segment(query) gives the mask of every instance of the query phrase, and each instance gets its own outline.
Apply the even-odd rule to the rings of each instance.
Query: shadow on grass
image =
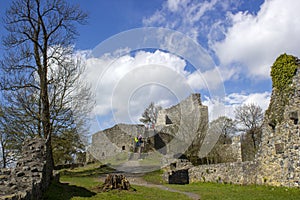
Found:
[[[96,195],[96,193],[90,191],[85,188],[72,185],[70,185],[67,183],[62,183],[52,182],[50,186],[44,195],[44,200],[60,200],[58,199],[68,200],[72,199],[74,197],[91,197]]]
[[[111,173],[115,171],[115,169],[111,168],[110,167],[105,165],[102,165],[98,167],[93,169],[82,170],[80,171],[64,170],[60,172],[60,175],[63,175],[75,177],[92,177],[104,174]]]

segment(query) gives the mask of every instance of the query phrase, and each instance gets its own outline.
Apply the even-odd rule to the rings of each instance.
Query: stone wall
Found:
[[[299,66],[295,75],[291,86],[292,90],[289,95],[289,99],[287,103],[284,107],[283,119],[280,124],[270,124],[269,116],[276,116],[275,110],[270,110],[268,114],[266,114],[263,125],[261,144],[253,162],[243,162],[227,163],[212,165],[203,165],[190,168],[189,171],[190,182],[202,181],[225,182],[239,184],[263,184],[277,186],[296,187],[300,187],[300,127],[298,118],[300,114],[300,63],[298,63]],[[278,100],[281,96],[274,89],[272,92],[270,105],[277,107],[278,106],[282,106]],[[277,103],[281,105],[274,105]]]
[[[298,120],[300,113],[300,68],[299,66],[293,79],[292,88],[287,105],[284,106],[283,121],[274,127],[270,126],[268,115],[266,118],[263,131],[261,147],[257,155],[257,160],[259,164],[259,169],[260,173],[257,179],[261,182],[265,182],[272,185],[281,185],[291,187],[300,187],[300,125]],[[276,91],[272,91],[271,102],[276,102],[274,98],[280,98]],[[275,116],[271,109],[270,115]]]
[[[148,151],[151,150],[156,150],[164,155],[168,154],[177,155],[184,153],[191,144],[191,141],[194,141],[196,137],[204,138],[208,121],[208,107],[201,104],[200,94],[193,94],[178,104],[166,109],[160,110],[158,117],[158,122],[155,127],[155,129],[146,129],[144,125],[127,124],[118,124],[111,128],[95,133],[92,137],[92,142],[88,151],[87,160],[90,161],[92,156],[97,160],[103,160],[127,152],[132,152],[134,145],[134,138],[140,134],[142,135],[146,142],[144,150]],[[170,124],[166,123],[169,119]]]
[[[252,162],[247,162],[224,163],[219,164],[207,165],[202,165],[195,167],[190,168],[189,171],[190,182],[216,182],[220,183],[245,184],[252,184],[256,183],[256,176],[255,172],[257,167],[257,163],[256,162]]]
[[[186,119],[184,115],[187,115],[187,113],[192,113],[196,114],[195,111],[200,108],[206,110],[207,108],[206,106],[202,105],[201,100],[200,94],[196,93],[191,95],[190,96],[179,103],[169,108],[160,110],[158,113],[156,126],[164,126],[170,124],[175,124],[179,126],[182,124],[184,119]],[[192,116],[189,116],[189,118],[193,118],[193,114]]]
[[[25,140],[22,150],[22,157],[18,160],[15,168],[11,169],[0,169],[0,199],[11,200],[37,200],[42,199],[43,192],[47,189],[50,184],[50,178],[46,171],[47,169],[47,161],[46,146],[43,139],[37,138],[33,139]]]
[[[166,109],[160,110],[158,114],[158,118],[156,126],[157,132],[165,133],[174,136],[170,142],[166,144],[166,154],[174,155],[175,156],[191,151],[189,147],[193,146],[193,151],[199,150],[202,142],[205,137],[207,133],[208,119],[208,107],[203,105],[202,106],[200,94],[191,94],[191,95],[179,103],[171,107]]]
[[[104,130],[94,134],[92,137],[92,143],[88,151],[89,155],[93,157],[98,160],[106,159],[114,156],[122,152],[129,152],[133,150],[134,146],[134,138],[140,134],[145,138],[146,136],[146,128],[142,125],[117,124],[113,127],[109,129]]]
[[[216,147],[217,155],[214,155],[214,157],[217,157],[216,163],[220,163],[237,162],[241,162],[242,160],[241,140],[241,138],[239,135],[237,136],[232,137],[232,139],[231,143],[227,144],[218,144],[217,149]],[[205,164],[207,164],[206,162]]]

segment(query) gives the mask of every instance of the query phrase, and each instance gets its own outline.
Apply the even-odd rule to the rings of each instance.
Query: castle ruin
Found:
[[[209,165],[202,165],[193,167],[189,169],[189,176],[190,182],[195,182],[199,181],[204,182],[218,182],[240,184],[263,184],[277,186],[296,187],[300,187],[300,128],[299,124],[300,104],[300,62],[297,60],[298,67],[294,75],[291,86],[291,89],[287,95],[288,99],[287,103],[283,105],[278,99],[282,99],[282,95],[274,88],[272,92],[269,108],[265,115],[263,126],[261,142],[258,153],[256,155],[254,161],[225,163]],[[274,124],[274,119],[271,117],[277,117],[282,114],[282,120],[280,123]],[[283,113],[278,113],[277,109],[282,107]]]
[[[177,156],[178,157],[185,152],[192,143],[196,141],[200,144],[206,134],[208,122],[208,107],[201,104],[200,94],[193,94],[178,104],[166,109],[159,110],[157,121],[154,128],[148,128],[143,125],[135,124],[118,124],[111,128],[98,132],[92,136],[92,143],[89,149],[89,156],[91,156],[98,160],[103,160],[112,158],[119,154],[126,153],[130,154],[134,152],[134,137],[135,137],[141,134],[143,136],[145,143],[145,147],[144,152],[147,153],[155,151],[162,155],[162,156],[172,158]]]
[[[141,125],[129,125],[119,124],[112,128],[97,133],[93,136],[93,140],[91,148],[93,154],[97,159],[108,155],[113,156],[118,153],[123,152],[131,153],[133,146],[133,137],[138,134],[142,134],[146,138],[149,145],[148,151],[153,150],[159,152],[163,157],[163,162],[162,166],[174,172],[182,170],[179,166],[183,166],[189,173],[184,173],[189,180],[184,182],[215,182],[239,184],[263,184],[277,186],[296,187],[300,187],[300,129],[299,124],[300,102],[300,62],[297,60],[298,67],[294,75],[291,86],[292,90],[288,93],[287,103],[283,105],[278,99],[282,98],[280,93],[274,88],[272,92],[269,108],[265,115],[262,127],[262,136],[260,145],[253,161],[247,161],[243,162],[241,158],[241,145],[239,136],[233,138],[231,144],[224,145],[222,153],[226,156],[233,159],[228,162],[224,163],[193,166],[185,164],[180,164],[180,160],[176,159],[183,155],[189,155],[198,154],[208,129],[208,110],[206,106],[202,105],[200,98],[200,94],[193,94],[189,97],[178,104],[169,108],[159,111],[155,130],[150,130]],[[278,123],[274,123],[273,116],[282,115],[282,120]],[[277,107],[282,107],[282,113],[278,112]],[[172,165],[178,168],[170,169]],[[109,151],[112,146],[114,148]]]

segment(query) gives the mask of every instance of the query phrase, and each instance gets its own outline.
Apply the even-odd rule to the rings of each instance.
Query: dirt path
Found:
[[[189,192],[185,192],[170,188],[164,185],[162,185],[150,183],[146,181],[142,178],[144,175],[144,173],[138,173],[120,172],[116,172],[116,173],[125,175],[131,185],[145,186],[146,187],[153,188],[153,187],[172,192],[174,192],[186,195],[187,196],[194,200],[200,200],[200,196],[197,194]],[[102,176],[104,177],[101,177],[101,181],[104,182],[106,176]]]
[[[149,188],[153,187],[168,191],[173,192],[180,193],[185,195],[189,197],[194,200],[200,200],[200,196],[194,193],[180,191],[172,188],[166,187],[168,186],[162,185],[154,184],[146,182],[144,179],[140,178],[135,178],[135,180],[130,181],[130,180],[128,177],[129,182],[134,185],[144,186],[147,187],[151,187]],[[137,180],[140,179],[142,180]]]

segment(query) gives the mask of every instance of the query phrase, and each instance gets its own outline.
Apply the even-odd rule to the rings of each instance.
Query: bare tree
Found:
[[[209,127],[207,133],[208,142],[215,143],[213,148],[211,150],[207,155],[207,156],[201,159],[201,163],[203,164],[227,162],[234,161],[234,159],[230,153],[231,152],[225,152],[229,150],[230,149],[226,149],[232,142],[232,138],[235,134],[237,130],[234,120],[225,116],[220,116],[220,117],[216,119],[209,123]]]
[[[142,118],[140,118],[140,121],[145,124],[152,125],[150,124],[154,124],[156,123],[158,111],[162,109],[162,107],[161,106],[157,106],[153,103],[155,102],[151,102],[149,106],[147,107],[142,115]]]
[[[0,144],[1,148],[0,150],[1,154],[1,158],[0,163],[2,163],[2,167],[5,168],[6,166],[6,155],[5,151],[6,141],[6,137],[3,127],[2,118],[3,120],[3,114],[2,107],[0,107]]]
[[[67,116],[71,119],[74,117],[72,109],[61,106],[71,104],[69,97],[69,89],[66,89],[64,94],[57,98],[57,88],[64,88],[59,84],[65,84],[68,82],[59,83],[50,75],[59,72],[61,68],[68,68],[74,64],[64,60],[72,54],[72,43],[77,33],[75,27],[75,23],[85,24],[87,15],[80,10],[77,6],[73,6],[62,0],[14,0],[7,11],[4,19],[5,27],[8,32],[8,36],[4,38],[3,43],[7,49],[5,57],[1,64],[2,76],[1,88],[7,90],[10,96],[14,96],[16,92],[24,97],[29,97],[29,100],[23,99],[25,108],[31,100],[33,105],[25,111],[36,119],[36,123],[33,127],[34,132],[45,138],[50,165],[49,173],[51,173],[53,166],[51,138],[56,128],[60,126],[64,127],[64,121],[61,121]],[[56,80],[65,80],[68,74],[65,74]],[[69,70],[63,70],[64,74],[70,72]],[[59,104],[64,99],[69,99],[64,102]],[[57,65],[55,70],[54,65]]]
[[[248,105],[243,105],[235,109],[235,118],[239,125],[240,125],[239,129],[245,133],[242,137],[242,148],[243,160],[252,160],[254,157],[261,140],[261,126],[263,121],[263,117],[264,117],[262,109],[258,106],[254,104],[250,104]]]
[[[240,130],[247,131],[255,128],[259,128],[262,124],[263,118],[264,117],[262,109],[258,105],[252,104],[246,105],[248,104],[244,105],[243,105],[236,108],[234,114],[235,112],[235,118],[237,122],[241,125]]]
[[[233,120],[232,119],[225,116],[222,116],[216,119],[211,122],[210,123],[209,130],[210,132],[214,132],[214,135],[218,135],[219,137],[219,142],[224,144],[231,143],[231,138],[235,133],[237,130],[236,126]]]
[[[0,141],[1,151],[0,149],[1,155],[0,162],[3,168],[5,168],[11,164],[13,164],[16,160],[18,156],[18,149],[22,147],[21,146],[20,142],[17,142],[18,137],[17,133],[16,135],[12,135],[8,132],[7,127],[8,127],[12,124],[11,123],[7,124],[7,122],[10,122],[5,112],[5,108],[2,104],[1,106],[0,113]]]

